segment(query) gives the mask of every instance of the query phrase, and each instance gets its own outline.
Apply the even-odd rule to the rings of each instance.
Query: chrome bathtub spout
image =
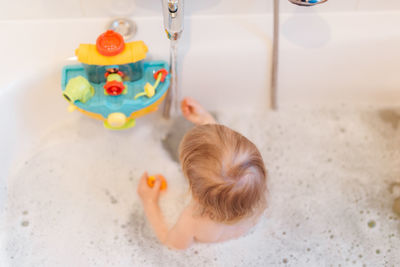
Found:
[[[167,37],[170,41],[170,73],[171,77],[170,82],[170,87],[167,94],[164,104],[163,115],[164,118],[169,119],[171,115],[171,110],[177,112],[179,108],[178,80],[177,67],[177,43],[181,36],[183,31],[184,13],[184,0],[162,0],[162,7],[164,23],[164,27]]]
[[[184,0],[162,0],[162,7],[164,22],[164,27],[167,34],[168,39],[173,40],[178,40],[182,33],[183,29],[184,7]]]

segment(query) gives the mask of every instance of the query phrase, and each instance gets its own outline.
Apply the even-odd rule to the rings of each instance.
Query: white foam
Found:
[[[10,266],[238,266],[256,266],[277,265],[306,266],[353,265],[366,266],[400,265],[398,254],[400,247],[399,221],[391,211],[391,206],[396,193],[389,193],[389,184],[399,181],[400,165],[400,130],[383,121],[375,109],[309,110],[297,108],[276,113],[234,114],[226,112],[219,114],[220,121],[247,136],[259,147],[267,165],[269,176],[269,206],[264,217],[251,233],[239,239],[219,244],[197,244],[185,252],[170,251],[158,243],[146,220],[136,192],[137,183],[142,172],[163,173],[168,181],[169,189],[161,198],[161,206],[170,225],[176,220],[188,197],[188,187],[178,165],[171,160],[163,149],[160,141],[163,126],[155,125],[156,117],[141,120],[133,130],[118,132],[105,130],[98,122],[82,118],[63,121],[49,130],[28,158],[22,160],[9,179],[8,213],[3,225],[7,230],[5,246]],[[372,229],[368,225],[369,220],[377,223]],[[30,221],[28,226],[21,226],[22,221]]]

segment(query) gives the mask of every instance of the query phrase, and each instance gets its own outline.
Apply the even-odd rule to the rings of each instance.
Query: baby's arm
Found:
[[[147,184],[147,173],[144,173],[141,178],[138,188],[138,193],[141,198],[146,215],[160,242],[171,248],[178,249],[186,249],[194,242],[194,222],[191,215],[191,211],[188,207],[183,211],[177,223],[169,230],[158,203],[160,187],[160,181],[157,179],[152,189]]]
[[[190,209],[186,208],[185,209],[180,216],[176,224],[169,230],[164,244],[171,248],[180,249],[185,249],[189,247],[193,244],[194,240],[194,222],[192,218],[192,214]]]

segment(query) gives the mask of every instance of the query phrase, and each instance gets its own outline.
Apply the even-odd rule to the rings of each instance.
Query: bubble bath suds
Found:
[[[358,266],[400,266],[400,220],[396,213],[400,192],[388,189],[392,183],[400,183],[400,129],[397,125],[396,111],[383,113],[375,109],[352,110],[344,107],[341,111],[293,109],[267,113],[244,114],[218,113],[220,121],[250,138],[259,147],[268,168],[269,206],[259,224],[245,237],[219,244],[197,244],[183,252],[170,251],[159,244],[146,220],[136,192],[137,183],[144,169],[151,173],[163,173],[168,180],[168,191],[161,196],[161,206],[170,225],[174,222],[188,199],[188,186],[178,166],[162,148],[161,142],[163,126],[158,124],[155,116],[147,120],[143,118],[133,130],[118,132],[104,130],[98,123],[82,118],[62,122],[48,131],[29,158],[21,159],[8,180],[7,216],[2,223],[8,234],[3,242],[11,266],[232,266],[346,266],[354,263]]]

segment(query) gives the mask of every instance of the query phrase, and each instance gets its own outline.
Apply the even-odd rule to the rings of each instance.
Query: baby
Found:
[[[178,249],[185,249],[195,242],[219,242],[238,237],[244,234],[255,225],[266,206],[266,171],[262,157],[254,144],[242,135],[222,125],[218,125],[212,115],[193,99],[187,98],[182,101],[181,109],[185,118],[197,125],[185,135],[180,145],[179,151],[183,172],[189,182],[192,199],[190,203],[183,211],[175,225],[170,230],[164,219],[158,203],[161,181],[157,179],[152,188],[147,185],[147,173],[143,174],[139,183],[138,190],[146,215],[160,242],[171,248]]]

